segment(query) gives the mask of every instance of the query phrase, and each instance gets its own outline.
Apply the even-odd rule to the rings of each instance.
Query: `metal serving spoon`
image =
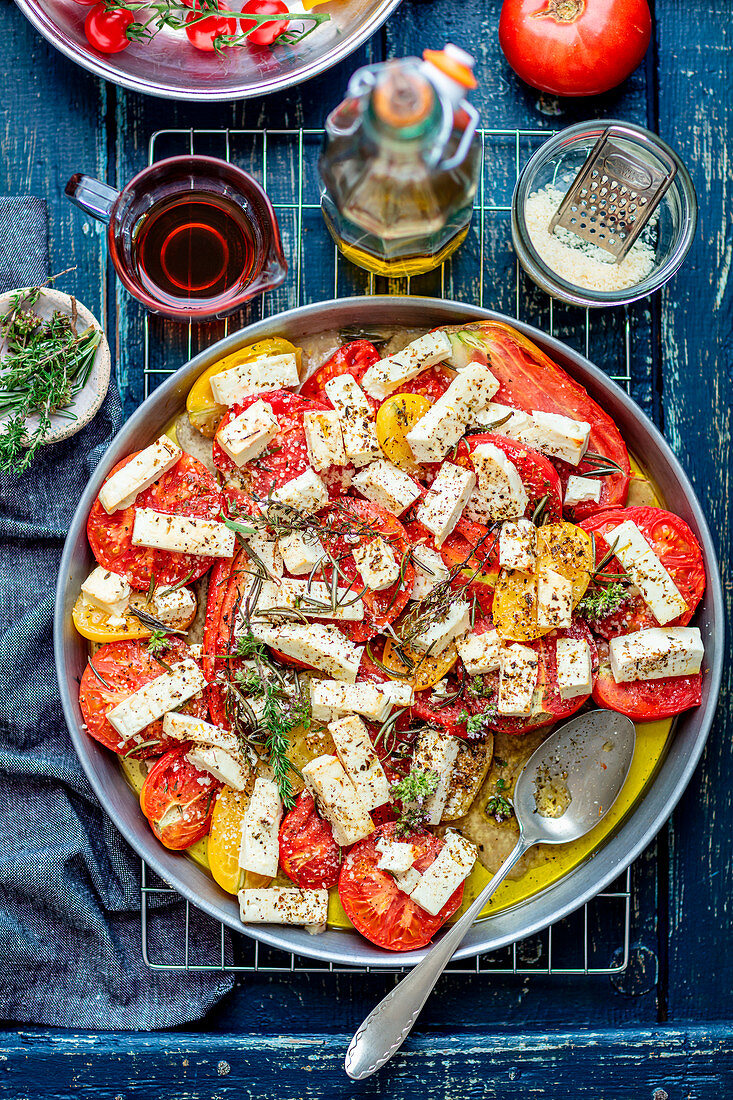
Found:
[[[514,850],[465,912],[405,978],[376,1006],[354,1035],[346,1054],[345,1069],[351,1079],[362,1080],[377,1071],[389,1061],[409,1034],[440,975],[489,898],[526,851],[537,843],[562,844],[579,839],[595,826],[611,809],[626,780],[635,747],[635,726],[627,717],[603,709],[578,716],[557,729],[528,759],[517,780],[514,793],[514,809],[521,833]]]

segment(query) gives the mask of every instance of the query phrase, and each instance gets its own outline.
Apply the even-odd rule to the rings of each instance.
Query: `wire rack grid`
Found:
[[[528,321],[571,344],[586,357],[611,364],[607,374],[631,393],[635,381],[632,315],[626,307],[596,327],[589,310],[563,306],[543,294],[522,274],[511,247],[509,224],[512,191],[523,164],[551,130],[481,129],[482,166],[472,226],[462,248],[435,273],[390,281],[353,267],[328,243],[320,212],[317,161],[324,131],[300,128],[289,130],[161,130],[150,136],[149,162],[186,153],[218,156],[248,170],[267,189],[278,217],[290,274],[285,285],[261,297],[241,314],[204,325],[182,326],[139,312],[143,345],[143,398],[188,357],[243,325],[308,302],[359,294],[421,294],[471,301]],[[447,968],[452,974],[557,975],[572,976],[620,974],[628,965],[631,915],[631,867],[613,885],[569,917],[528,940]],[[183,942],[163,949],[153,946],[150,933],[151,908],[176,893],[142,862],[141,925],[143,959],[152,970],[282,973],[367,973],[371,968],[321,963],[270,948],[244,935],[235,936],[233,948],[224,924],[213,931],[204,960],[197,953],[200,938],[192,933],[192,905],[186,900]]]

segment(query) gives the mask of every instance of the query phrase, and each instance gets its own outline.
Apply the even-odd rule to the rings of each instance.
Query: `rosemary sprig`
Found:
[[[187,584],[192,577],[197,567],[193,567],[187,575],[180,581],[170,586],[160,590],[161,591],[153,594],[162,597],[167,596],[178,590]],[[148,603],[151,601],[148,598]]]
[[[106,681],[98,671],[93,663],[92,659],[88,657],[88,665],[96,678],[103,686],[107,691],[113,692],[114,688]]]
[[[161,621],[141,608],[137,607],[131,603],[128,608],[129,612],[135,616],[143,626],[151,630],[153,634],[157,633],[176,634],[181,635],[186,634],[184,630],[169,627]]]
[[[69,408],[88,381],[102,336],[99,330],[90,326],[78,335],[76,328],[76,305],[73,299],[72,317],[57,310],[47,322],[32,311],[42,292],[41,286],[24,293],[16,293],[11,299],[10,308],[0,319],[0,331],[5,344],[0,376],[0,417],[6,417],[0,436],[0,471],[20,473],[27,469],[39,448],[46,440],[52,427],[52,417],[59,414],[75,421],[76,416]],[[38,426],[31,431],[26,419],[33,414],[38,416]]]
[[[151,739],[135,745],[129,750],[122,755],[122,759],[127,759],[142,750],[156,745],[160,745],[161,743],[159,739]]]

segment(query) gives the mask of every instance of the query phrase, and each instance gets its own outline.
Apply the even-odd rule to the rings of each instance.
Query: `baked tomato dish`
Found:
[[[617,424],[587,392],[527,339],[502,323],[486,322],[422,333],[393,333],[380,348],[365,340],[298,348],[282,339],[264,340],[218,362],[197,380],[175,428],[114,466],[90,511],[87,536],[98,565],[84,582],[72,615],[91,645],[79,696],[88,734],[139,772],[141,809],[162,845],[181,851],[205,839],[210,872],[223,889],[238,895],[243,921],[301,925],[316,933],[326,927],[330,892],[336,892],[352,925],[375,945],[400,952],[424,947],[461,905],[465,880],[485,852],[476,832],[476,818],[511,821],[513,781],[524,759],[553,726],[586,705],[610,708],[640,722],[672,716],[701,702],[703,648],[700,631],[691,622],[706,585],[701,550],[687,523],[663,508],[629,500],[632,465]]]

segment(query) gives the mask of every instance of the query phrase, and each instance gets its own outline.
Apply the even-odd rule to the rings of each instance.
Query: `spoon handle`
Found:
[[[410,1032],[438,979],[484,905],[532,843],[520,835],[517,844],[498,871],[489,881],[459,920],[451,926],[442,938],[414,968],[370,1013],[356,1032],[348,1048],[345,1060],[346,1073],[354,1080],[361,1080],[369,1076],[386,1064],[400,1047]]]

